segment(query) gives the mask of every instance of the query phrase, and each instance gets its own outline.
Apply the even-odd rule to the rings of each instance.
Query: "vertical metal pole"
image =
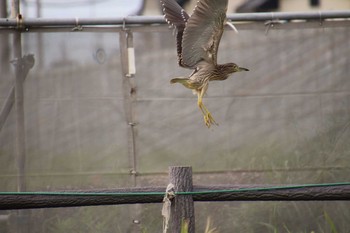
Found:
[[[22,66],[21,62],[22,58],[22,53],[21,32],[16,32],[13,36],[13,54],[15,59],[17,59],[17,62],[15,70],[15,95],[16,129],[16,149],[18,168],[19,175],[18,176],[18,191],[23,191],[26,189],[25,184],[25,143],[24,112],[24,107],[23,84],[24,78],[22,70]],[[11,17],[16,18],[20,14],[19,9],[19,0],[12,0],[11,11]]]
[[[135,62],[133,42],[133,35],[131,31],[124,29],[120,34],[120,41],[121,61],[123,76],[123,84],[124,102],[124,106],[126,118],[128,134],[128,147],[130,170],[130,174],[132,175],[133,179],[134,186],[137,186],[137,156],[136,141],[137,125],[135,120],[135,116],[134,103],[136,100],[136,88],[134,76],[135,76]],[[141,232],[139,218],[141,211],[142,205],[138,204],[131,206],[132,210],[130,212],[132,216],[133,221],[129,223],[131,224],[127,232]]]
[[[181,225],[186,222],[188,225],[188,233],[195,233],[195,223],[194,206],[193,199],[191,195],[175,195],[171,205],[170,218],[169,225],[170,223],[170,229],[172,233],[179,233],[181,230]],[[170,183],[174,185],[174,189],[175,193],[178,192],[189,192],[193,191],[192,172],[192,167],[169,167],[169,177]]]
[[[136,99],[136,89],[134,77],[135,73],[134,59],[133,48],[133,37],[132,32],[127,30],[123,30],[120,34],[120,41],[121,61],[123,76],[124,106],[128,128],[128,135],[129,153],[130,165],[131,169],[130,172],[134,179],[134,185],[136,185],[137,167],[136,143],[135,139],[136,135],[136,126],[134,109],[133,104]]]
[[[24,113],[24,96],[23,85],[24,77],[22,67],[21,34],[17,31],[14,35],[14,54],[17,59],[17,63],[15,71],[15,108],[16,130],[16,152],[18,172],[17,191],[22,192],[26,190],[26,165],[25,136]],[[21,210],[18,213],[18,229],[17,229],[19,233],[25,233],[29,231],[28,222],[28,212]]]
[[[22,56],[21,47],[21,33],[14,33],[14,52],[15,56],[18,60],[18,64],[16,65],[15,74],[16,75],[15,80],[15,108],[16,116],[15,114],[16,122],[16,149],[18,168],[18,191],[26,191],[25,182],[25,162],[26,158],[25,153],[25,138],[24,115],[24,98],[23,83],[24,79],[22,69],[21,60]]]
[[[26,175],[25,168],[26,160],[25,147],[25,136],[24,113],[24,95],[23,88],[24,76],[22,60],[22,53],[21,32],[19,31],[13,34],[13,54],[15,59],[17,59],[17,62],[15,70],[15,108],[16,130],[16,152],[18,171],[18,177],[17,190],[20,192],[26,190],[25,175]],[[25,233],[29,231],[28,223],[28,212],[20,211],[18,213],[18,232]],[[11,18],[20,18],[20,5],[19,0],[12,0],[11,5]]]

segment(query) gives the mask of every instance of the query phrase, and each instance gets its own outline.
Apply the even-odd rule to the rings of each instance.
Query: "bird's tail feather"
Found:
[[[196,88],[197,90],[197,86],[196,86],[191,82],[189,78],[183,77],[176,77],[178,78],[174,78],[170,80],[171,85],[172,84],[176,83],[180,83],[181,84],[187,88],[191,89],[195,92],[193,93],[197,93]]]
[[[174,78],[170,80],[171,85],[172,84],[177,83],[181,83],[181,84],[185,85],[189,79],[188,78],[180,77],[176,77],[178,78]]]

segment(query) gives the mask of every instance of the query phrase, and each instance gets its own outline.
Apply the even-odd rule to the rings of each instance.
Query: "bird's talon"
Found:
[[[207,112],[205,116],[204,114],[204,121],[207,127],[210,128],[211,125],[214,124],[218,126],[218,124],[214,119],[210,113],[208,111],[208,114]]]
[[[204,121],[207,127],[210,128],[211,124],[210,120],[209,120],[207,115],[205,116],[204,117]]]

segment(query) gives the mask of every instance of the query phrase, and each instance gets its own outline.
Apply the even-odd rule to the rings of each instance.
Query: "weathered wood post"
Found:
[[[176,195],[172,201],[171,205],[170,218],[170,223],[169,221],[170,229],[171,233],[180,233],[181,225],[184,220],[188,223],[188,233],[195,233],[195,226],[194,205],[192,195]],[[174,189],[175,193],[178,192],[193,192],[192,173],[192,167],[179,167],[173,166],[175,167],[169,167],[169,177],[170,183],[174,184]]]

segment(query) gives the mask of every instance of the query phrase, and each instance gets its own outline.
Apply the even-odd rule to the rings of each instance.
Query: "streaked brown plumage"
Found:
[[[217,58],[218,48],[224,29],[225,23],[234,28],[232,24],[228,23],[226,19],[226,15],[228,0],[199,0],[191,16],[189,16],[175,0],[160,0],[166,20],[169,24],[175,28],[177,43],[177,48],[178,62],[179,66],[190,69],[194,69],[193,73],[188,77],[181,77],[172,79],[170,83],[181,83],[186,87],[193,90],[198,96],[198,105],[202,112],[204,117],[205,124],[209,127],[213,124],[217,124],[211,114],[202,102],[202,99],[207,90],[210,81],[219,80],[226,80],[231,73],[242,71],[248,71],[248,69],[240,67],[233,63],[222,64],[222,65],[217,64]]]

